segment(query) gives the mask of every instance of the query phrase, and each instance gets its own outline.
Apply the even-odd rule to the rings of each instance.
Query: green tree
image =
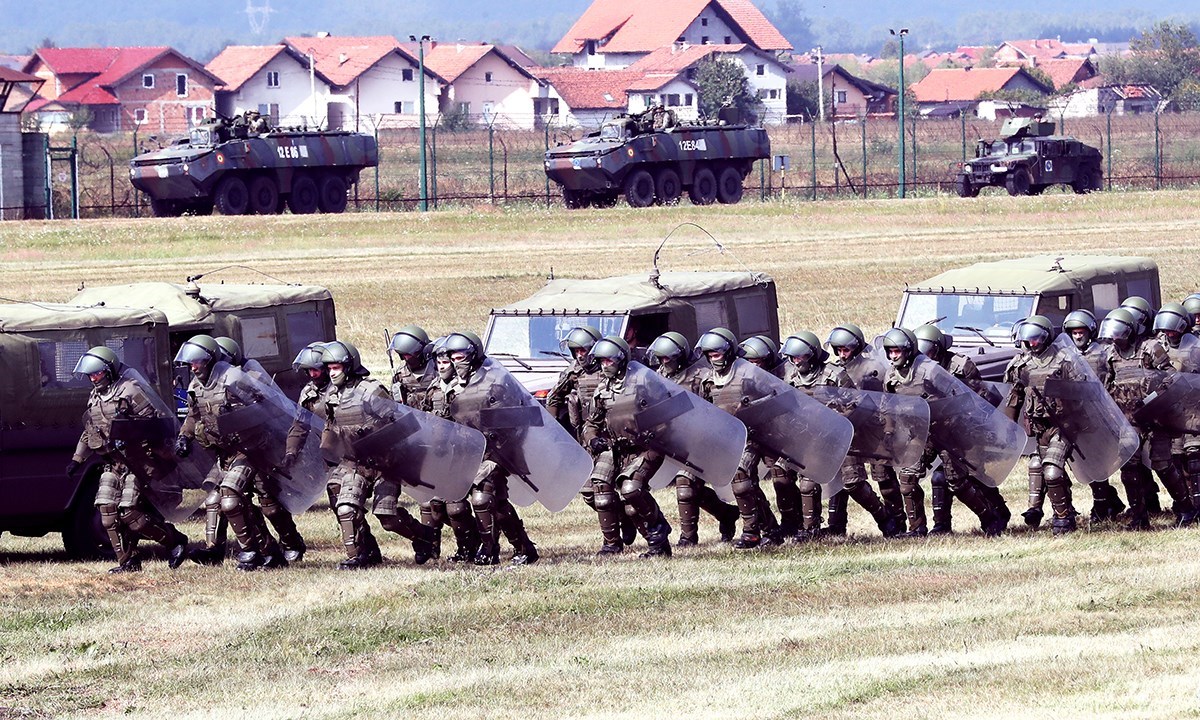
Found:
[[[773,8],[768,6],[763,8],[765,15],[770,21],[798,52],[808,49],[815,44],[815,39],[810,18],[804,13],[800,0],[779,0]]]
[[[801,115],[811,119],[818,116],[818,84],[814,81],[803,82],[798,80],[789,80],[786,87],[787,115]]]
[[[751,90],[743,65],[739,62],[727,57],[711,56],[697,64],[693,80],[698,89],[699,112],[702,117],[714,118],[722,107],[731,106],[738,109],[747,119],[757,117],[761,108],[761,101]]]
[[[1194,32],[1185,24],[1162,21],[1131,42],[1132,56],[1126,64],[1126,82],[1151,84],[1171,100],[1177,92],[1188,79],[1194,80],[1200,73],[1200,42]]]

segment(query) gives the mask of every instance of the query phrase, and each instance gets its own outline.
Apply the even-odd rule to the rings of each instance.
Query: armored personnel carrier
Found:
[[[185,213],[210,214],[214,208],[224,215],[279,213],[286,207],[295,214],[340,213],[346,209],[348,188],[357,183],[361,169],[378,165],[378,149],[373,136],[351,132],[284,129],[271,128],[267,119],[252,111],[232,119],[216,118],[192,130],[189,136],[166,148],[139,155],[130,162],[130,176],[133,186],[148,195],[154,216],[177,216]]]
[[[742,199],[744,181],[756,160],[770,158],[770,142],[765,129],[737,123],[733,114],[722,111],[723,119],[714,124],[680,124],[673,111],[657,107],[640,114],[618,116],[602,125],[600,130],[572,143],[552,148],[545,155],[545,173],[561,187],[564,204],[569,208],[612,207],[622,194],[631,207],[645,207],[655,204],[675,204],[686,193],[693,204],[736,203]]]
[[[999,140],[994,141],[980,140],[976,147],[976,159],[961,164],[955,187],[959,197],[976,197],[982,187],[992,186],[1005,187],[1009,195],[1037,195],[1054,184],[1066,184],[1076,193],[1086,193],[1102,189],[1101,152],[1072,137],[1055,135],[1055,123],[1031,118],[1009,118],[1002,127]]]

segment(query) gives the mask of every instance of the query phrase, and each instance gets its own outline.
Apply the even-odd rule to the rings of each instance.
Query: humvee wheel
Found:
[[[958,196],[964,198],[973,197],[977,197],[979,193],[979,188],[973,184],[970,178],[965,175],[960,175],[957,179],[955,185],[955,189]]]
[[[744,190],[742,175],[735,167],[727,166],[721,170],[717,184],[717,200],[723,204],[736,204],[742,199]]]
[[[624,192],[626,200],[631,207],[647,207],[653,204],[655,199],[655,186],[653,178],[647,170],[639,169],[632,172],[626,179],[624,185]]]
[[[695,171],[692,185],[689,189],[689,197],[693,204],[706,205],[713,203],[716,199],[717,193],[717,185],[716,178],[711,168],[707,167],[701,167]]]
[[[292,213],[297,215],[314,213],[318,208],[318,190],[316,184],[311,177],[305,175],[294,179],[292,185],[292,189],[288,201],[288,206]]]
[[[673,205],[678,203],[682,193],[681,181],[677,171],[670,167],[659,169],[655,181],[656,193],[659,204],[666,205]]]
[[[279,192],[278,187],[274,179],[268,176],[259,176],[252,180],[249,187],[249,211],[254,214],[265,215],[274,214],[279,200]]]
[[[589,204],[588,196],[582,191],[562,187],[562,194],[564,206],[568,209],[579,209],[587,207]]]
[[[237,176],[229,176],[222,180],[217,187],[214,197],[214,203],[217,210],[223,215],[238,215],[245,214],[249,207],[250,198],[248,189],[245,182]]]
[[[1024,168],[1016,168],[1010,172],[1006,180],[1006,189],[1011,196],[1028,195],[1032,181],[1028,170]]]
[[[151,199],[150,204],[152,212],[155,217],[175,217],[182,214],[182,208],[175,201],[163,199]]]
[[[335,174],[327,174],[320,181],[318,204],[319,208],[322,212],[335,214],[344,212],[348,204],[347,187],[345,180],[340,176]]]
[[[1031,196],[1038,196],[1042,194],[1050,185],[1040,185],[1034,184],[1029,187],[1028,194]]]
[[[1079,175],[1071,185],[1072,190],[1078,194],[1084,194],[1099,190],[1103,187],[1103,177],[1100,169],[1094,167],[1081,170]]]

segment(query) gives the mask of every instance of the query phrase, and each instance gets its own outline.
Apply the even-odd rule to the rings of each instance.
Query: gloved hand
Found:
[[[282,460],[282,467],[285,469],[290,469],[296,462],[298,458],[296,453],[288,451],[284,456]]]
[[[589,449],[594,454],[602,453],[610,448],[610,444],[607,438],[596,436],[589,441]]]
[[[73,459],[66,465],[65,471],[67,476],[73,476],[77,473],[81,466],[81,463]]]
[[[118,452],[122,452],[126,446],[126,442],[122,440],[114,440],[112,443],[112,447],[114,451]]]
[[[185,436],[179,436],[176,441],[174,447],[176,455],[181,458],[185,458],[190,454],[191,448],[191,440]]]

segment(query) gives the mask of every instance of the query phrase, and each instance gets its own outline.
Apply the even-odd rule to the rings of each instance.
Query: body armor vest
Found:
[[[188,389],[189,414],[194,418],[193,436],[204,446],[209,448],[218,447],[220,443],[220,437],[217,433],[217,417],[224,409],[228,402],[225,384],[214,378],[209,384],[204,384],[197,378],[193,378]]]
[[[884,377],[880,372],[877,365],[869,360],[861,354],[859,354],[847,362],[836,361],[834,364],[842,367],[854,384],[855,388],[864,390],[883,391]]]
[[[428,362],[420,373],[414,372],[402,361],[399,368],[392,378],[391,390],[392,396],[396,401],[409,407],[420,408],[424,400],[425,392],[438,377],[436,371],[436,364],[432,361]]]

